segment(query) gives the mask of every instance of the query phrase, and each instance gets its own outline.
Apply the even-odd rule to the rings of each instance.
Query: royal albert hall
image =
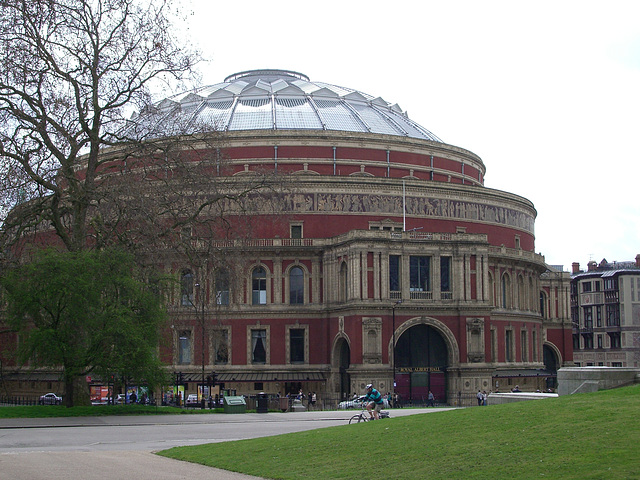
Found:
[[[171,373],[180,373],[186,394],[198,393],[204,375],[215,374],[224,390],[246,395],[313,392],[328,405],[362,392],[370,382],[383,393],[396,391],[404,401],[422,402],[431,390],[439,403],[460,404],[479,390],[506,391],[516,384],[529,391],[553,386],[556,369],[572,363],[572,335],[568,301],[569,279],[547,265],[543,256],[535,252],[534,225],[537,213],[532,202],[516,194],[484,187],[485,164],[475,153],[446,143],[407,116],[398,105],[354,89],[313,81],[298,72],[279,70],[255,70],[230,75],[224,82],[163,100],[154,119],[182,119],[187,124],[210,127],[217,137],[217,155],[225,160],[224,172],[240,185],[258,171],[289,178],[289,187],[281,193],[278,210],[267,208],[252,211],[251,239],[220,242],[215,254],[235,261],[232,271],[201,269],[200,265],[166,261],[164,267],[180,278],[181,292],[170,297],[168,343],[160,352]]]

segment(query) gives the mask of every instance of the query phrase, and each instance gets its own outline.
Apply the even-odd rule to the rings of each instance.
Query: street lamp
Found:
[[[402,298],[393,304],[392,309],[392,329],[393,327],[392,336],[392,350],[393,380],[394,394],[396,387],[396,334],[395,319],[395,308],[402,302]]]
[[[205,387],[205,323],[205,307],[204,290],[199,283],[196,283],[201,303],[201,361],[202,371],[201,375],[202,379],[201,386],[201,392],[202,396],[201,401],[201,409],[205,409],[205,399],[204,395]],[[194,305],[197,314],[199,309]]]

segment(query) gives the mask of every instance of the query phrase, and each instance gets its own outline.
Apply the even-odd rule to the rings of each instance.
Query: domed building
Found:
[[[256,170],[294,177],[296,189],[283,195],[280,211],[255,212],[259,219],[248,249],[242,251],[244,266],[234,288],[209,277],[203,301],[204,333],[195,313],[174,309],[173,352],[167,352],[167,361],[195,384],[201,380],[202,356],[207,372],[214,371],[224,387],[245,394],[286,394],[314,391],[321,397],[339,399],[361,391],[372,381],[382,393],[395,391],[408,400],[423,400],[431,389],[439,401],[453,403],[480,390],[509,389],[514,382],[531,389],[546,387],[559,366],[572,361],[571,325],[568,316],[568,276],[553,270],[533,248],[536,212],[531,202],[517,195],[484,187],[485,164],[469,150],[447,144],[410,118],[395,103],[352,89],[311,80],[301,73],[277,70],[256,70],[230,75],[224,82],[162,101],[154,118],[171,118],[221,131],[229,175],[240,177]],[[183,294],[196,296],[197,273],[188,265],[183,266]],[[162,125],[147,124],[145,128],[162,131]],[[227,244],[227,255],[233,256],[234,245]]]
[[[410,118],[397,104],[353,89],[315,81],[295,71],[259,70],[232,74],[221,83],[165,99],[151,115],[140,115],[131,126],[152,138],[182,137],[184,125],[202,138],[212,134],[215,145],[189,140],[189,149],[211,152],[211,177],[230,179],[236,190],[260,173],[289,178],[289,187],[277,194],[277,203],[260,205],[246,216],[230,216],[229,223],[251,224],[250,236],[209,240],[205,249],[197,227],[185,231],[200,256],[198,262],[184,260],[167,249],[155,257],[165,271],[180,277],[181,290],[170,297],[169,347],[161,349],[164,360],[188,393],[199,393],[204,379],[214,374],[222,389],[245,395],[313,393],[328,407],[373,383],[382,393],[397,392],[404,401],[422,402],[431,390],[439,402],[460,405],[474,401],[477,390],[508,390],[517,383],[523,391],[552,387],[557,367],[572,363],[572,334],[568,302],[570,277],[547,265],[543,256],[535,253],[535,207],[524,197],[484,187],[485,165],[475,153],[446,143]]]

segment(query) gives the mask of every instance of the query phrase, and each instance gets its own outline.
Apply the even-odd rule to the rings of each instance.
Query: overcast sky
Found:
[[[548,264],[569,266],[576,260],[584,268],[588,260],[631,261],[640,253],[640,149],[637,144],[640,137],[640,1],[456,1],[452,0],[388,1],[238,1],[182,0],[191,13],[190,35],[210,61],[201,66],[204,84],[218,83],[231,73],[262,68],[288,69],[306,74],[310,79],[353,88],[400,105],[410,117],[446,142],[469,150],[481,157],[487,169],[484,186],[520,195],[532,201],[537,210],[535,251],[544,255]]]

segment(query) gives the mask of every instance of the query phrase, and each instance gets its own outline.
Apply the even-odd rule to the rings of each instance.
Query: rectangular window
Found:
[[[289,329],[290,335],[290,363],[304,363],[305,359],[304,357],[305,349],[305,329]]]
[[[229,305],[229,272],[226,270],[221,270],[216,273],[215,281],[216,301],[216,305]]]
[[[213,331],[213,345],[215,353],[214,364],[227,364],[229,360],[229,355],[228,332],[226,329],[222,329]]]
[[[290,229],[291,238],[294,239],[302,239],[302,225],[291,225],[291,231]]]
[[[450,292],[451,288],[450,279],[451,257],[445,256],[440,257],[440,288],[442,292]]]
[[[613,367],[622,367],[622,362],[612,362],[611,365]]]
[[[262,329],[251,330],[252,344],[252,363],[261,364],[266,363],[266,330]]]
[[[596,326],[598,327],[602,327],[602,306],[596,306]]]
[[[523,362],[527,362],[528,360],[528,352],[527,331],[522,329],[521,334],[521,361]]]
[[[620,326],[619,309],[619,304],[606,304],[606,322],[607,326]]]
[[[264,390],[264,386],[263,382],[254,382],[254,390],[257,391],[262,391]]]
[[[505,347],[506,361],[508,362],[512,362],[514,361],[513,354],[513,331],[511,330],[506,330],[505,333]]]
[[[591,292],[591,282],[583,282],[582,285],[582,292]]]
[[[578,334],[574,334],[573,337],[573,350],[575,351],[580,350],[580,337]]]
[[[584,349],[590,349],[590,350],[594,348],[593,334],[583,334],[584,345]]]
[[[400,256],[396,255],[389,255],[389,288],[391,292],[396,292],[401,291],[400,282]]]
[[[613,349],[620,349],[621,347],[621,336],[619,332],[611,332],[610,334],[609,332],[611,347]]]
[[[178,364],[191,364],[191,331],[180,331],[178,341]]]
[[[592,308],[593,307],[589,306],[587,307],[583,307],[583,312],[584,328],[590,329],[594,328],[593,327]]]
[[[430,263],[431,257],[427,256],[410,256],[410,291],[418,291],[427,292],[431,291],[430,282]]]
[[[598,349],[602,349],[603,347],[603,339],[602,335],[597,335],[597,347]]]

